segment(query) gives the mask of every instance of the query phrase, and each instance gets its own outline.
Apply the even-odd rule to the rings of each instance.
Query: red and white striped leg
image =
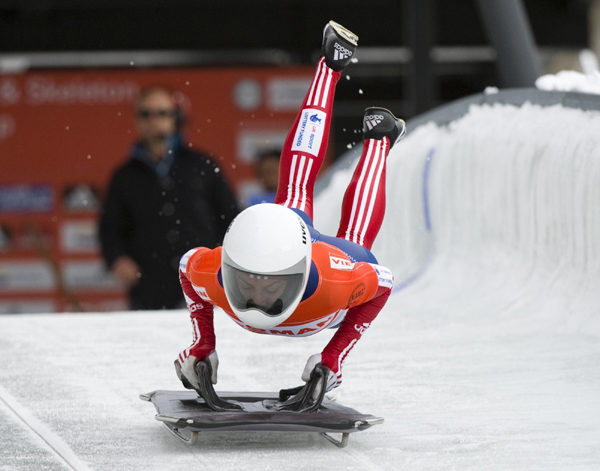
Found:
[[[359,244],[370,250],[382,224],[385,211],[385,203],[386,159],[390,149],[390,140],[386,137],[382,139],[368,139],[363,142],[363,150],[357,166],[343,199],[341,220],[337,236]]]
[[[341,72],[335,72],[326,65],[323,57],[318,64],[313,80],[291,130],[286,139],[282,152],[279,171],[279,183],[275,203],[288,207],[303,210],[312,220],[313,212],[313,198],[314,184],[326,153],[329,135],[335,87],[341,76]]]

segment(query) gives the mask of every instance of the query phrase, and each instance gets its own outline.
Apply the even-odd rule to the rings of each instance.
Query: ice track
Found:
[[[180,389],[171,364],[177,352],[191,340],[185,312],[3,316],[0,326],[0,470],[180,470],[184,469],[247,470],[561,470],[600,470],[600,132],[600,114],[559,107],[477,106],[447,129],[431,124],[413,131],[391,154],[388,161],[388,211],[374,251],[382,264],[394,269],[396,293],[347,361],[339,401],[363,412],[385,417],[386,424],[352,435],[348,449],[337,449],[314,434],[245,432],[204,433],[193,449],[174,441],[153,418],[154,408],[137,395],[154,389]],[[247,333],[220,315],[215,317],[221,363],[218,390],[273,390],[296,385],[307,357],[321,349],[332,332],[295,340],[265,337]],[[335,233],[343,191],[351,171],[339,171],[317,202],[315,224],[324,233]]]

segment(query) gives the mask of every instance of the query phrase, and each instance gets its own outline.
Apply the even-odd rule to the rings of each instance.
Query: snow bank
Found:
[[[467,115],[446,127],[429,124],[418,128],[392,150],[388,162],[386,219],[373,249],[380,262],[393,270],[404,305],[430,305],[433,310],[452,305],[489,316],[498,316],[518,325],[519,332],[529,329],[552,328],[562,332],[582,329],[600,336],[600,146],[600,113],[556,106],[548,107],[526,104],[520,107],[496,104],[471,107]],[[335,234],[342,196],[352,172],[339,172],[316,201],[315,224],[322,232]]]
[[[581,73],[577,71],[566,71],[561,71],[556,74],[549,74],[539,77],[536,81],[536,88],[543,90],[566,91],[578,92],[592,94],[600,94],[600,72],[596,70],[589,73]]]

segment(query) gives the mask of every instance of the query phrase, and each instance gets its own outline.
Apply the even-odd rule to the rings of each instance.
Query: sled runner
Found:
[[[325,397],[317,409],[311,412],[298,412],[281,409],[281,397],[279,393],[257,392],[222,392],[218,394],[221,400],[238,407],[225,410],[214,411],[195,391],[173,391],[160,390],[140,395],[140,399],[154,403],[157,413],[156,418],[177,438],[189,445],[197,444],[199,432],[220,431],[274,431],[317,432],[339,447],[347,446],[350,433],[366,430],[372,426],[383,423],[383,418],[362,414],[355,410],[336,403]],[[330,433],[342,433],[341,440],[334,438]]]

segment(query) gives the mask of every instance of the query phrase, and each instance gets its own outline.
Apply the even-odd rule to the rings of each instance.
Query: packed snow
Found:
[[[579,61],[583,72],[571,70],[562,70],[555,74],[547,74],[543,75],[536,80],[536,87],[541,90],[554,91],[577,92],[589,94],[600,94],[600,71],[597,57],[591,50],[585,49],[579,52]]]
[[[339,449],[312,433],[228,432],[201,433],[198,445],[191,448],[173,439],[154,418],[154,407],[137,396],[158,389],[181,389],[173,368],[174,356],[192,340],[188,317],[185,311],[100,314],[25,315],[0,317],[0,470],[81,470],[316,470],[597,470],[600,465],[600,139],[600,114],[559,107],[474,106],[465,117],[444,128],[429,124],[415,130],[393,149],[388,159],[386,219],[373,249],[381,264],[393,269],[396,279],[394,296],[347,359],[338,401],[357,410],[385,418],[385,423],[351,435],[348,448]],[[218,391],[272,391],[297,385],[306,359],[325,345],[332,331],[299,340],[250,334],[217,312],[216,327],[220,360]],[[339,171],[316,201],[315,224],[323,233],[335,233],[342,195],[353,168]]]

